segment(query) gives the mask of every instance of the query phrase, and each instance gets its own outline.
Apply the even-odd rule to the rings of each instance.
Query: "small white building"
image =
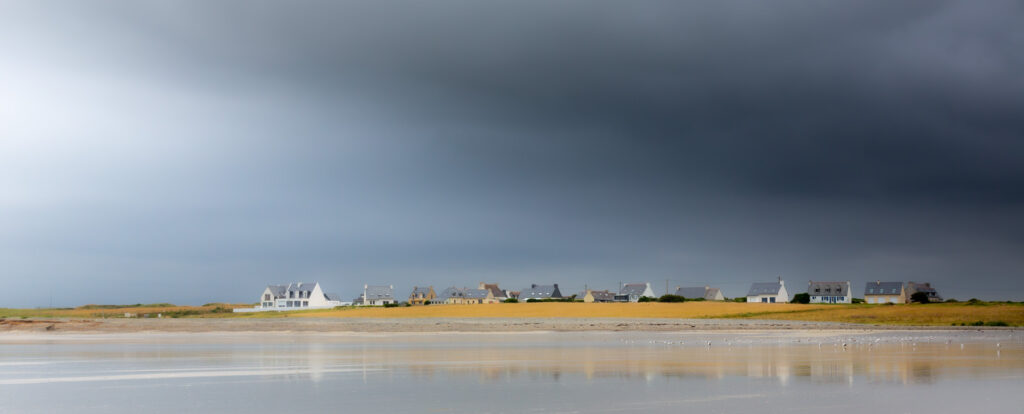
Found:
[[[397,303],[394,297],[394,289],[393,285],[383,286],[364,285],[364,289],[361,295],[352,302],[357,306],[382,306],[388,304],[393,304]]]
[[[789,300],[789,296],[783,281],[780,277],[777,282],[763,282],[753,283],[748,293],[747,298],[747,303],[787,303]]]
[[[615,296],[617,301],[638,302],[641,297],[656,298],[649,282],[642,283],[632,283],[624,285],[620,290],[619,294]]]
[[[832,282],[810,281],[807,292],[810,299],[810,303],[827,303],[832,304],[839,303],[848,304],[852,303],[851,285],[849,281],[837,282]]]
[[[324,293],[318,282],[300,282],[286,285],[268,285],[260,296],[260,305],[254,308],[235,308],[234,312],[283,311],[313,309],[325,309],[345,305],[336,294]]]

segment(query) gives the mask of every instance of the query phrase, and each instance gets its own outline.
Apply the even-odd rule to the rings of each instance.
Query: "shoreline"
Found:
[[[1017,331],[1020,327],[886,325],[761,319],[665,319],[643,318],[292,318],[256,319],[180,318],[144,319],[126,319],[29,318],[0,320],[0,334],[24,332],[48,334],[73,333],[203,333],[210,332],[239,333],[245,332],[258,333],[280,332],[285,333],[307,332],[312,333],[448,333],[455,332],[478,333],[566,332],[673,332],[698,331],[943,331],[952,332],[975,331]]]

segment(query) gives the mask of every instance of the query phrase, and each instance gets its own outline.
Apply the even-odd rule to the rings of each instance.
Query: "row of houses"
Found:
[[[364,285],[362,293],[350,302],[342,301],[338,295],[324,292],[318,282],[301,282],[284,285],[268,285],[261,294],[259,305],[253,308],[236,309],[237,312],[275,311],[309,309],[322,309],[348,305],[365,306],[377,306],[397,304],[393,285],[382,286]],[[565,299],[557,283],[548,285],[533,284],[519,291],[502,290],[497,283],[480,282],[476,288],[450,286],[439,293],[432,286],[414,287],[406,302],[412,305],[439,304],[480,304],[497,303],[512,299],[520,301]],[[865,302],[870,304],[907,303],[915,292],[925,292],[930,301],[941,302],[942,298],[929,283],[904,282],[886,282],[876,281],[867,283],[864,293]],[[575,295],[576,299],[587,303],[602,302],[637,302],[645,298],[657,298],[649,282],[623,284],[618,291],[588,289]],[[811,303],[852,303],[852,291],[850,281],[810,281],[807,290]],[[785,303],[791,300],[783,279],[778,277],[777,281],[752,283],[745,300],[752,303]],[[689,299],[701,299],[709,301],[720,301],[725,299],[719,288],[705,287],[676,287],[674,294]]]
[[[914,293],[924,292],[930,302],[940,302],[944,300],[929,283],[908,282],[905,286],[903,282],[888,282],[876,281],[867,283],[864,292],[865,303],[873,304],[898,303],[908,303]],[[853,299],[850,281],[809,281],[807,292],[810,303],[852,303]],[[747,302],[766,303],[784,303],[789,301],[789,294],[786,290],[784,281],[780,278],[775,282],[753,284],[747,295]]]

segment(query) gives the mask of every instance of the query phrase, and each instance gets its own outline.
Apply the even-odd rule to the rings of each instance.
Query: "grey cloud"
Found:
[[[1018,2],[867,2],[833,3],[728,1],[702,4],[670,2],[515,2],[485,5],[474,2],[303,2],[286,5],[270,2],[3,3],[0,21],[0,71],[13,74],[0,82],[7,118],[0,112],[0,183],[14,190],[0,197],[0,256],[12,265],[0,277],[16,285],[37,277],[64,291],[67,303],[108,300],[103,285],[126,286],[115,297],[179,301],[248,300],[247,291],[225,299],[192,292],[159,297],[134,280],[154,280],[171,291],[203,281],[224,288],[317,277],[346,294],[366,281],[445,285],[496,279],[514,287],[540,280],[613,287],[621,279],[721,284],[729,295],[742,294],[748,282],[781,274],[796,281],[818,278],[933,280],[951,296],[1020,297],[1024,225],[1018,212],[1024,199],[1024,78],[1024,31],[1018,23],[1024,12]],[[1011,287],[993,292],[973,281]],[[38,295],[14,306],[41,304]]]

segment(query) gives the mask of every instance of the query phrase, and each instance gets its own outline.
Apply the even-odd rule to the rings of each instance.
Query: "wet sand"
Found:
[[[603,318],[394,318],[328,318],[224,319],[191,318],[185,319],[130,319],[112,318],[108,319],[12,319],[0,320],[0,332],[81,333],[189,332],[448,332],[521,332],[646,331],[655,332],[678,331],[763,330],[920,330],[979,331],[979,327],[958,327],[871,325],[828,322],[734,319],[647,319]],[[985,330],[1016,330],[1020,329],[985,327]]]

